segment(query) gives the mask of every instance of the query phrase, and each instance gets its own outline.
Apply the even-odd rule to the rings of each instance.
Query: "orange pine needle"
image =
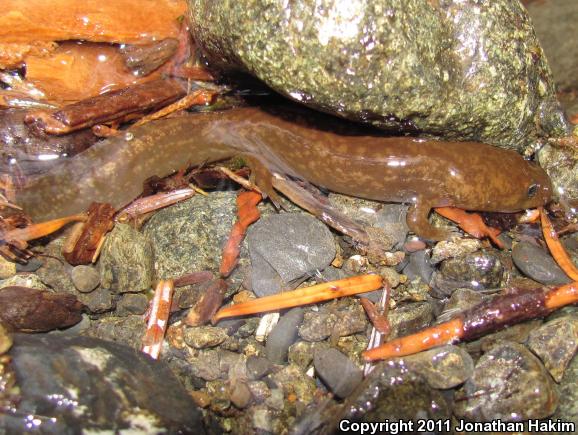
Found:
[[[578,302],[578,282],[573,282],[553,289],[548,292],[545,297],[545,306],[549,309],[553,310]]]
[[[239,194],[237,198],[238,218],[232,229],[228,239],[223,249],[220,270],[221,276],[225,278],[231,273],[237,264],[241,245],[248,227],[253,223],[259,219],[260,215],[257,205],[262,199],[262,194],[251,191],[244,191]]]
[[[483,221],[480,215],[476,213],[468,213],[463,210],[453,207],[434,208],[437,213],[458,224],[461,229],[472,236],[479,239],[487,237],[498,247],[502,250],[504,247],[503,243],[496,237],[501,233],[498,229],[487,226]]]
[[[567,253],[560,241],[556,232],[553,227],[551,222],[543,208],[541,206],[540,211],[540,215],[543,234],[544,238],[552,256],[565,273],[574,281],[578,281],[578,270]]]
[[[299,289],[257,299],[252,301],[223,308],[212,317],[212,324],[224,318],[279,310],[292,307],[320,302],[337,298],[366,292],[376,290],[382,287],[383,281],[379,275],[361,275]]]
[[[414,334],[392,340],[383,345],[370,350],[364,351],[362,355],[366,361],[371,361],[409,355],[423,351],[438,346],[456,341],[460,339],[463,333],[463,320],[459,317],[432,327],[425,329]]]
[[[60,229],[67,224],[73,222],[84,222],[87,218],[87,214],[82,213],[37,224],[33,224],[23,228],[17,228],[6,232],[2,237],[6,242],[17,241],[29,241],[46,236]]]

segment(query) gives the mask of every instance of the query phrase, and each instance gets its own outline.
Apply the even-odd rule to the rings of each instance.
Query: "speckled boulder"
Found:
[[[568,128],[555,97],[550,71],[525,9],[517,0],[481,0],[293,0],[189,0],[193,33],[211,65],[227,71],[239,70],[252,74],[280,93],[318,109],[388,129],[421,132],[460,140],[478,140],[521,151],[536,145],[540,136],[566,134]]]

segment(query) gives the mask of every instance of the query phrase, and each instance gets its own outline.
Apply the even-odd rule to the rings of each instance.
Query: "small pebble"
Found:
[[[512,251],[512,258],[516,266],[527,276],[535,281],[545,285],[559,285],[568,283],[571,281],[560,268],[548,252],[541,248],[533,244],[526,242],[519,242],[514,247]]]
[[[386,230],[389,236],[394,240],[395,246],[399,247],[403,244],[409,231],[409,228],[407,224],[406,218],[408,206],[403,204],[384,204],[376,214],[376,222],[375,226]]]
[[[335,242],[331,233],[327,227],[318,220],[310,215],[298,213],[285,213],[266,216],[250,227],[247,236],[247,243],[251,259],[251,283],[253,292],[260,297],[275,294],[297,279],[313,274],[317,270],[322,270],[329,266],[336,254]]]
[[[403,269],[403,273],[411,280],[415,279],[419,277],[424,283],[429,284],[431,280],[434,271],[429,254],[425,250],[421,250],[413,253],[409,255],[409,261],[405,268]]]
[[[451,345],[447,345],[410,356],[404,357],[403,360],[410,370],[423,376],[432,388],[443,389],[447,389],[455,387],[461,384],[470,378],[473,373],[474,365],[472,358],[466,351],[459,347]]]
[[[266,383],[267,382],[261,381],[251,381],[247,384],[251,392],[253,398],[256,403],[260,403],[264,402],[267,398],[271,396],[271,392],[269,388]]]
[[[140,293],[136,294],[131,293],[127,293],[122,295],[121,299],[117,302],[116,313],[120,316],[124,315],[137,314],[144,314],[149,306],[149,302],[146,295]]]
[[[429,326],[433,320],[433,309],[431,304],[427,302],[417,302],[402,306],[394,310],[389,313],[389,319],[391,328],[390,339],[400,336],[407,335]]]
[[[440,270],[434,273],[432,284],[433,290],[432,295],[439,298],[443,298],[449,296],[458,288],[468,288],[479,291],[487,289],[497,288],[501,286],[504,275],[504,267],[500,259],[500,255],[497,251],[488,249],[445,260],[441,262]]]
[[[267,358],[272,362],[278,364],[282,364],[286,362],[288,349],[298,339],[298,328],[304,320],[304,309],[299,307],[292,309],[281,317],[279,321],[268,336],[265,348]]]
[[[0,256],[0,279],[6,279],[11,277],[15,275],[16,273],[16,264],[7,260]]]
[[[335,312],[322,311],[316,312],[306,312],[304,318],[303,323],[299,328],[299,334],[304,340],[311,341],[321,341],[334,334],[339,337],[351,335],[360,332],[364,331],[368,323],[366,315],[362,307],[358,304],[348,306]]]
[[[279,388],[274,388],[270,390],[270,396],[265,400],[265,404],[269,407],[275,410],[283,410],[284,406],[284,398],[283,389]]]
[[[35,257],[34,257],[30,259],[24,264],[17,263],[16,266],[16,272],[34,272],[44,265],[44,263],[39,259]]]
[[[209,326],[200,326],[198,327],[189,327],[184,330],[184,339],[186,344],[197,349],[201,349],[214,347],[225,341],[228,337],[226,331],[221,328]]]
[[[247,373],[250,380],[258,380],[265,376],[272,370],[273,366],[271,362],[267,358],[255,356],[249,356],[247,359]]]
[[[260,409],[258,408],[253,410],[253,416],[252,420],[253,428],[257,430],[262,431],[266,433],[273,433],[273,412],[267,409]]]
[[[462,238],[460,239],[456,239],[449,241],[444,240],[439,242],[434,246],[431,258],[431,263],[436,264],[447,259],[461,256],[478,251],[482,246],[481,240],[476,239]]]
[[[484,295],[471,289],[462,289],[460,288],[453,292],[451,296],[444,305],[442,313],[437,320],[438,322],[443,321],[447,321],[459,313],[464,311],[477,305],[484,300]]]
[[[332,347],[328,349],[322,349],[317,351],[314,356],[314,365],[316,372],[330,390],[336,394],[339,398],[344,398],[350,395],[363,379],[363,373],[347,356]]]
[[[252,397],[251,391],[246,382],[238,380],[233,380],[230,393],[230,400],[237,408],[241,409],[246,408],[250,404]]]
[[[89,293],[95,290],[99,286],[100,282],[100,275],[98,271],[94,268],[90,266],[80,265],[73,268],[71,272],[71,278],[74,285],[77,290],[82,293]]]

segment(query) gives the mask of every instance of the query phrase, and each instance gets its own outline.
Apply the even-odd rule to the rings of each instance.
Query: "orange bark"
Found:
[[[50,54],[57,46],[56,42],[38,41],[28,43],[0,43],[0,69],[6,69],[16,67],[20,64],[27,55],[33,55],[41,57]]]
[[[3,0],[0,18],[0,42],[25,43],[40,41],[86,40],[100,42],[143,44],[169,37],[177,37],[179,28],[177,18],[185,13],[186,5],[185,0],[50,0]]]
[[[43,56],[31,55],[26,57],[26,80],[45,93],[47,100],[59,104],[70,103],[98,95],[105,92],[124,88],[130,85],[149,81],[160,77],[157,71],[144,77],[136,77],[126,69],[122,56],[116,47],[107,44],[79,43],[68,42],[62,44],[49,56]]]

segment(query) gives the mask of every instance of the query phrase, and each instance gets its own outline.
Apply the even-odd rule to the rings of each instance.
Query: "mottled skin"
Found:
[[[475,142],[446,142],[407,137],[390,137],[360,129],[354,125],[316,115],[312,121],[291,111],[276,113],[257,108],[241,108],[218,113],[199,114],[159,121],[132,130],[134,137],[130,142],[120,137],[104,141],[58,167],[50,173],[33,181],[17,195],[17,202],[37,220],[54,218],[84,210],[92,201],[107,202],[118,208],[140,194],[143,181],[153,175],[164,176],[184,166],[220,160],[242,154],[257,166],[258,184],[270,192],[270,173],[294,176],[335,192],[374,200],[412,203],[407,223],[416,234],[429,239],[442,239],[446,234],[430,226],[427,217],[432,207],[453,206],[469,210],[511,212],[543,205],[550,200],[551,184],[543,170],[514,152]]]

